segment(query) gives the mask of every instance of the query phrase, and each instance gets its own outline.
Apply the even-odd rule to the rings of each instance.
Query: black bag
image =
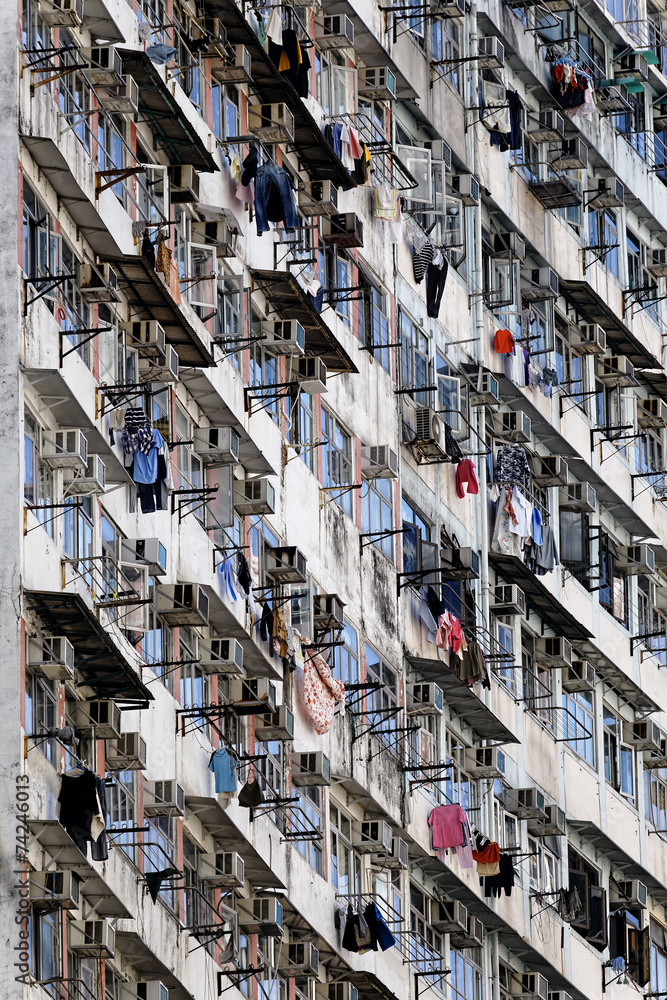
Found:
[[[264,802],[264,795],[258,781],[255,780],[246,782],[239,792],[238,797],[238,802],[240,806],[250,808],[257,806]]]

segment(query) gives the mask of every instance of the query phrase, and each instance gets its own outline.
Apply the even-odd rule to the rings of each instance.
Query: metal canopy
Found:
[[[503,553],[489,552],[488,557],[496,572],[508,582],[516,582],[525,593],[527,601],[549,628],[553,629],[556,634],[562,636],[575,643],[593,636],[562,604],[558,599],[529,569],[520,558]]]
[[[233,45],[242,44],[248,49],[251,55],[252,88],[263,103],[272,103],[279,100],[288,104],[294,116],[294,144],[299,158],[314,180],[330,180],[337,186],[345,190],[355,187],[348,170],[337,156],[291,82],[286,75],[280,73],[263,48],[257,36],[233,0],[209,0],[206,11],[221,19],[226,29],[228,42]]]
[[[249,268],[255,286],[264,293],[278,315],[285,319],[294,319],[300,322],[305,329],[306,347],[306,354],[320,356],[329,370],[336,372],[356,373],[358,370],[350,357],[309,301],[306,293],[300,287],[294,275],[288,272],[261,270]]]
[[[581,205],[583,199],[579,192],[567,178],[560,178],[551,180],[530,182],[530,190],[541,203],[545,209],[557,209]]]
[[[652,874],[623,850],[612,837],[589,820],[568,820],[568,828],[576,831],[582,839],[593,844],[598,850],[623,871],[624,876],[630,879],[638,879],[646,884],[655,901],[663,905],[667,905],[667,888]]]
[[[83,21],[84,28],[89,31],[95,40],[100,39],[110,42],[123,44],[126,40],[112,17],[103,0],[85,0],[84,6]]]
[[[118,275],[119,284],[129,301],[133,312],[139,319],[155,319],[165,328],[167,342],[173,344],[183,365],[206,367],[215,363],[210,346],[210,337],[205,330],[208,343],[203,340],[196,329],[176,302],[161,276],[147,259],[139,255],[115,256],[108,254],[102,255],[104,260],[112,264]]]
[[[28,819],[28,824],[33,836],[48,853],[59,869],[76,871],[82,880],[81,893],[95,909],[97,915],[104,917],[129,918],[133,919],[131,913],[115,895],[113,891],[101,877],[91,863],[75,844],[63,826],[56,820]]]
[[[151,980],[159,979],[169,990],[169,1000],[195,1000],[194,995],[183,986],[181,982],[172,971],[157,958],[149,946],[144,941],[139,929],[128,929],[116,927],[116,942],[125,960],[133,966],[142,979]]]
[[[602,652],[594,642],[589,640],[577,646],[583,658],[591,662],[594,666],[597,674],[630,705],[642,713],[651,713],[663,711],[661,706],[650,697],[642,688],[608,657]]]
[[[48,592],[24,591],[24,604],[38,615],[44,628],[54,635],[64,635],[73,643],[75,656],[75,665],[88,685],[94,688],[100,697],[125,701],[153,701],[153,696],[141,681],[138,673],[125,658],[121,652],[79,595],[63,592]]]
[[[119,52],[122,58],[123,72],[131,75],[137,83],[140,97],[139,108],[139,117],[146,120],[154,134],[154,145],[165,150],[172,164],[190,164],[202,172],[213,172],[219,169],[213,157],[167,85],[156,67],[143,51],[120,48]]]
[[[60,202],[70,215],[78,228],[85,236],[94,252],[100,255],[120,255],[122,252],[99,214],[95,205],[76,180],[67,161],[55,143],[49,138],[30,136],[23,134],[21,138],[24,145],[58,195]]]
[[[659,360],[636,338],[627,325],[620,320],[614,311],[592,287],[588,282],[581,280],[570,280],[560,279],[560,291],[589,321],[599,323],[606,332],[608,344],[619,354],[626,356],[635,367],[640,368],[658,369],[662,367]]]
[[[217,841],[219,851],[237,851],[243,855],[246,879],[263,887],[286,888],[286,886],[273,871],[271,865],[247,842],[242,833],[219,803],[217,797],[195,796],[186,795],[186,806],[195,814],[206,830]]]
[[[475,694],[471,687],[463,683],[444,661],[436,658],[426,658],[405,654],[411,666],[429,681],[436,681],[442,689],[445,701],[482,738],[501,744],[518,743],[518,739]]]
[[[102,455],[105,464],[107,481],[115,483],[128,483],[132,481],[122,462],[110,446],[104,434],[100,432],[77,399],[72,396],[71,390],[59,370],[49,369],[25,369],[24,374],[29,383],[36,391],[47,408],[51,410],[61,426],[75,427],[84,431],[88,444],[88,453]]]

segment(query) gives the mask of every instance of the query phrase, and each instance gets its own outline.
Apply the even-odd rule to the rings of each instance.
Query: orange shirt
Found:
[[[513,335],[509,329],[498,329],[494,338],[494,346],[497,353],[504,354],[511,354],[514,352],[515,344],[515,340]]]

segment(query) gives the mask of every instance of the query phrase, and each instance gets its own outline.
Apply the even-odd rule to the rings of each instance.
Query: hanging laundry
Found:
[[[287,656],[287,628],[284,614],[280,607],[276,607],[274,610],[272,635],[274,648],[275,652],[284,660]]]
[[[228,556],[218,566],[218,574],[220,578],[220,583],[221,595],[224,602],[230,604],[236,602],[240,597],[240,586],[233,565],[233,556]]]
[[[385,951],[396,944],[396,940],[385,921],[376,903],[371,901],[364,909],[364,916],[371,934],[372,941],[380,946],[381,950]]]
[[[531,536],[536,545],[542,545],[543,541],[543,522],[542,515],[537,506],[534,506],[531,522]]]
[[[342,938],[342,947],[349,951],[357,953],[359,949],[357,941],[357,934],[359,931],[359,919],[358,915],[354,910],[351,904],[348,905],[344,930]]]
[[[469,459],[464,459],[459,462],[456,472],[456,488],[457,496],[462,499],[466,494],[475,495],[479,494],[479,488],[476,476],[475,464]]]
[[[242,171],[240,179],[241,184],[245,186],[249,185],[250,181],[256,179],[259,163],[259,154],[256,146],[252,145],[242,164]]]
[[[299,221],[296,211],[290,179],[286,171],[272,163],[266,163],[258,167],[255,185],[255,202],[257,234],[260,236],[265,232],[269,231],[269,222],[278,223],[282,222],[286,231],[292,231],[299,227]]]
[[[265,29],[266,37],[277,46],[283,46],[283,28],[282,19],[279,10],[274,7],[271,12]]]
[[[506,90],[506,98],[509,108],[510,127],[506,134],[497,129],[491,130],[490,139],[491,145],[499,147],[501,151],[521,149],[523,144],[522,126],[523,114],[523,104],[518,94],[514,91]]]
[[[476,839],[476,847],[472,850],[472,855],[476,863],[478,874],[491,876],[499,874],[500,868],[500,849],[497,842],[493,842],[478,835]]]
[[[463,825],[467,820],[466,813],[459,804],[448,804],[435,807],[429,815],[428,822],[432,832],[432,845],[434,849],[452,848],[462,845],[465,839]]]
[[[152,432],[153,446],[147,452],[140,448],[135,454],[132,474],[134,482],[140,484],[153,484],[157,478],[158,472],[158,456],[159,450],[164,444],[162,436],[157,428],[153,428]]]
[[[209,770],[213,772],[215,777],[215,793],[236,793],[237,789],[236,770],[236,761],[225,747],[220,747],[213,752],[210,758],[209,765]]]
[[[487,130],[505,135],[509,133],[511,128],[510,110],[504,86],[488,81],[481,81],[479,86],[480,98],[480,121]]]
[[[87,857],[87,844],[91,843],[91,858],[96,861],[108,860],[108,847],[105,829],[107,812],[106,789],[103,779],[87,768],[80,773],[62,775],[60,792],[58,797],[59,809],[59,821],[81,852]]]
[[[157,903],[159,893],[163,882],[167,879],[173,877],[181,877],[182,873],[176,868],[171,867],[155,872],[149,872],[145,873],[144,877],[149,894],[154,904]]]
[[[494,876],[486,876],[483,878],[484,892],[484,896],[488,897],[492,896],[499,897],[504,889],[505,895],[510,896],[514,885],[515,877],[512,856],[501,852],[499,862],[499,873]]]
[[[243,786],[239,792],[238,797],[238,805],[244,808],[252,808],[261,804],[265,801],[265,797],[260,785],[256,778],[253,774]]]
[[[238,556],[237,575],[238,581],[242,589],[247,596],[249,595],[252,583],[252,579],[248,562],[246,558],[242,552],[239,552]]]
[[[419,285],[423,279],[429,264],[432,262],[435,251],[433,245],[426,235],[418,232],[413,236],[413,268],[414,280]]]
[[[496,458],[494,477],[495,483],[510,483],[520,485],[529,492],[532,486],[532,475],[526,451],[522,446],[515,444],[507,444],[500,449]]]
[[[165,65],[172,61],[178,51],[175,47],[160,43],[146,47],[145,52],[151,62],[159,66]]]
[[[513,354],[515,350],[515,337],[509,329],[504,328],[496,331],[494,338],[494,347],[497,353],[502,354]]]
[[[528,568],[537,576],[542,576],[551,571],[560,563],[558,552],[552,528],[548,524],[543,526],[542,543],[530,545],[526,550],[524,556],[524,561]]]
[[[479,644],[476,640],[471,640],[467,642],[467,647],[463,653],[458,675],[460,680],[470,686],[475,683],[481,683],[483,687],[490,689],[490,682],[483,652]]]
[[[152,267],[155,267],[156,260],[155,251],[152,241],[151,241],[148,229],[144,229],[141,247],[141,255],[150,263]]]
[[[306,710],[313,721],[316,733],[322,735],[330,730],[333,720],[336,703],[344,704],[345,698],[345,687],[342,681],[332,677],[329,666],[321,655],[317,655],[306,662],[304,668],[304,686],[303,691]]]
[[[129,455],[133,455],[140,450],[145,456],[152,450],[155,444],[147,413],[140,407],[130,407],[125,412],[124,430],[121,436],[121,442],[124,452]]]
[[[463,843],[455,848],[459,864],[462,869],[468,869],[474,867],[474,863],[472,847],[472,835],[467,814],[464,813],[465,817],[463,824],[464,839]]]
[[[448,262],[441,251],[437,251],[432,260],[427,266],[426,279],[426,295],[427,315],[431,318],[438,318],[448,272]]]

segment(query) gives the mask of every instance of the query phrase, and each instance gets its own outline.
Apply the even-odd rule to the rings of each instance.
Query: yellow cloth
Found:
[[[279,72],[287,71],[290,69],[290,65],[289,58],[286,52],[283,50],[281,53],[279,64]]]

